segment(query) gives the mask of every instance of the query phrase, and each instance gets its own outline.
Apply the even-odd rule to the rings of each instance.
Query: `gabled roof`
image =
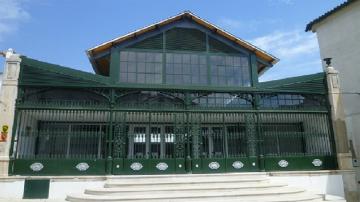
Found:
[[[270,63],[268,64],[273,64],[278,63],[279,59],[263,50],[255,46],[244,40],[239,38],[216,26],[199,17],[188,11],[184,11],[184,12],[156,23],[129,33],[106,42],[94,47],[87,50],[87,54],[90,60],[95,55],[102,52],[110,50],[114,46],[125,41],[132,39],[147,32],[155,30],[161,27],[182,19],[182,18],[187,17],[199,24],[230,40],[250,51],[254,52],[257,56],[259,58],[264,61]]]
[[[306,25],[306,29],[305,30],[306,32],[312,30],[312,27],[316,24],[324,20],[333,14],[339,11],[355,2],[359,1],[357,0],[348,0],[346,1],[329,11],[315,19]]]

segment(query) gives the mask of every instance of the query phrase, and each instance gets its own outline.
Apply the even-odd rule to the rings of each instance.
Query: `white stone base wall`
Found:
[[[345,198],[343,182],[343,178],[341,174],[338,174],[334,175],[301,175],[281,176],[275,176],[271,177],[271,180],[275,182],[283,182],[288,184],[289,186],[303,188],[313,192],[317,194],[326,195],[332,195],[339,196]]]
[[[327,195],[333,195],[343,197],[345,197],[343,179],[343,175],[350,177],[356,173],[350,172],[345,174],[340,171],[318,171],[314,172],[298,171],[294,171],[292,172],[272,172],[268,173],[272,182],[283,182],[292,187],[298,187],[303,188],[318,194]],[[106,179],[111,179],[113,176],[82,176],[64,177],[55,176],[51,177],[44,177],[41,179],[50,178],[49,199],[64,201],[68,193],[83,193],[86,188],[99,188],[104,186]],[[25,177],[5,177],[0,179],[0,199],[21,199],[23,195]]]

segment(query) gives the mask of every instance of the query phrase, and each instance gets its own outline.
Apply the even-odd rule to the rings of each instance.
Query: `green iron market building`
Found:
[[[36,60],[21,55],[20,70],[14,120],[11,137],[9,175],[80,175],[190,173],[232,172],[337,169],[337,161],[326,74],[321,73],[259,83],[258,77],[277,62],[277,58],[188,12],[178,15],[102,44],[86,51],[96,74],[89,73]]]

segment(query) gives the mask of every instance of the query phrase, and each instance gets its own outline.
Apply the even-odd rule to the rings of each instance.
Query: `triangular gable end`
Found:
[[[255,46],[241,39],[236,37],[216,26],[187,11],[175,16],[130,33],[119,37],[99,45],[88,50],[87,54],[96,72],[102,74],[108,74],[109,70],[101,67],[105,66],[109,66],[109,55],[111,48],[120,46],[124,44],[131,44],[131,41],[137,40],[137,46],[141,48],[152,47],[150,48],[158,49],[162,48],[162,35],[150,35],[161,29],[172,29],[171,31],[172,36],[177,37],[184,37],[183,33],[176,35],[176,29],[168,28],[174,24],[186,20],[190,21],[207,31],[212,33],[249,52],[255,53],[258,58],[271,66],[279,61],[277,58]],[[215,49],[221,49],[221,44],[215,39],[209,38],[209,42],[214,44]],[[260,65],[258,68],[259,75],[265,71],[266,66]],[[199,48],[205,48],[198,44],[194,41],[190,41],[189,43],[193,43]],[[195,32],[191,35],[194,38],[202,36]],[[181,49],[180,43],[178,44],[171,44],[175,47]],[[223,48],[223,50],[231,50],[228,48]],[[167,44],[167,49],[169,49],[169,44]],[[191,29],[191,27],[187,27],[185,28]],[[148,37],[144,38],[145,34]],[[193,30],[196,30],[195,26]],[[144,40],[138,40],[142,38]]]

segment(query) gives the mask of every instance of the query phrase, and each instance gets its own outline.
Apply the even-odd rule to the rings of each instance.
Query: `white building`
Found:
[[[360,1],[354,0],[349,0],[340,5],[309,23],[306,28],[306,31],[316,32],[320,49],[320,54],[322,59],[327,58],[332,58],[332,65],[339,71],[341,90],[345,109],[346,125],[349,139],[353,141],[353,146],[358,158],[360,155],[360,71],[359,73],[360,54]],[[324,63],[323,69],[326,68]]]
[[[2,83],[2,79],[3,73],[1,71],[0,76],[0,91],[1,89]]]

